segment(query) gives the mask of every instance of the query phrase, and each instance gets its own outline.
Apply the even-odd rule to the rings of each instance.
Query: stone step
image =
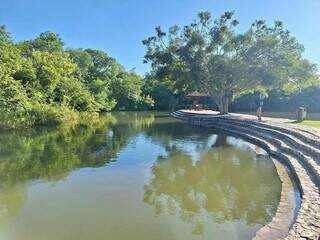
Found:
[[[288,134],[300,140],[305,143],[307,143],[311,146],[315,148],[320,149],[320,139],[315,137],[307,137],[305,136],[305,132],[301,132],[301,130],[293,129],[292,128],[290,129],[283,125],[283,123],[280,127],[279,124],[267,124],[265,123],[252,120],[247,120],[237,119],[235,118],[236,121],[248,122],[250,124],[268,129],[271,129],[276,130],[280,132]],[[228,119],[228,117],[221,117],[224,118]]]
[[[235,124],[238,126],[244,127],[248,129],[256,130],[263,133],[272,135],[274,137],[284,142],[289,146],[296,149],[300,150],[301,152],[307,156],[312,157],[318,166],[320,166],[320,149],[314,147],[304,143],[304,142],[297,138],[286,133],[281,132],[281,131],[268,128],[264,127],[260,127],[256,125],[253,125],[239,121],[231,120],[230,119],[222,121],[225,123]],[[213,127],[217,123],[213,121],[204,121],[203,124],[207,127]]]
[[[292,148],[285,140],[279,139],[270,134],[265,133],[259,129],[253,129],[238,125],[231,122],[221,122],[221,123],[214,125],[216,126],[211,126],[211,127],[222,130],[227,129],[237,130],[240,131],[256,136],[269,142],[276,146],[278,150],[294,157],[308,170],[309,174],[311,174],[312,178],[313,181],[318,185],[320,185],[320,167],[318,163],[311,157],[304,155],[304,153],[300,150],[296,148]]]
[[[181,112],[177,111],[170,114],[173,118],[174,117],[177,118],[186,122],[188,122],[189,117],[187,116],[183,113]]]
[[[289,152],[293,149],[296,149],[300,151],[299,156],[300,154],[300,158],[304,158],[308,162],[312,163],[309,168],[313,171],[313,176],[314,174],[318,180],[320,177],[320,158],[319,160],[320,154],[320,150],[303,142],[299,139],[290,135],[287,133],[283,133],[278,130],[270,129],[272,128],[261,127],[254,125],[250,122],[245,122],[241,120],[229,119],[213,118],[207,119],[209,118],[203,118],[199,124],[206,127],[213,127],[220,122],[223,121],[224,124],[229,123],[235,126],[239,127],[243,127],[247,128],[242,131],[249,131],[249,129],[256,130],[260,133],[261,132],[267,134],[272,135],[272,137],[280,140],[279,144],[280,146],[282,141],[283,148],[289,153],[292,154],[297,154],[294,152]],[[178,113],[179,117],[185,115],[184,113]]]
[[[226,120],[231,119],[237,121],[246,122],[252,125],[256,125],[262,127],[279,131],[283,133],[285,133],[297,138],[298,139],[305,143],[307,143],[311,146],[315,148],[320,149],[320,136],[316,136],[316,134],[312,134],[308,132],[307,133],[310,137],[306,137],[306,131],[304,131],[300,129],[287,128],[287,127],[283,125],[279,126],[278,124],[272,124],[272,125],[261,122],[255,120],[251,120],[242,118],[237,117],[239,116],[227,115],[213,115],[209,116],[208,114],[198,114],[190,113],[179,110],[175,112],[178,112],[186,117],[190,117],[203,118],[203,121],[210,121],[215,118],[224,119]]]

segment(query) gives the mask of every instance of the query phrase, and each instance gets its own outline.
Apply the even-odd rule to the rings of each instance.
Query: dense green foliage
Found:
[[[123,110],[145,108],[153,104],[153,100],[148,96],[142,95],[143,79],[135,73],[126,71],[115,59],[109,56],[103,51],[91,49],[64,49],[64,44],[59,36],[52,32],[45,32],[35,39],[18,43],[13,42],[5,28],[1,25],[0,30],[0,110],[1,128],[7,128],[47,124],[58,124],[66,122],[77,122],[85,116],[94,115],[98,112],[114,109]]]
[[[151,63],[153,84],[158,80],[160,86],[166,86],[165,94],[170,91],[178,101],[184,100],[181,96],[195,90],[206,92],[213,98],[221,113],[228,113],[228,104],[234,99],[249,92],[258,91],[263,93],[275,89],[292,93],[311,86],[317,82],[316,71],[316,66],[303,59],[302,55],[304,48],[284,27],[282,22],[277,21],[270,27],[262,20],[255,21],[247,31],[240,33],[236,28],[240,22],[235,19],[232,12],[226,12],[214,20],[209,12],[200,12],[197,19],[190,24],[181,28],[177,26],[171,27],[168,32],[164,32],[160,27],[156,27],[156,35],[150,37],[143,41],[147,49],[145,56],[145,62]]]
[[[264,100],[264,107],[265,111],[272,112],[290,112],[294,113],[299,107],[305,107],[308,112],[320,112],[320,105],[316,104],[315,103],[320,101],[320,87],[313,87],[291,94],[287,94],[283,92],[279,91],[270,91],[268,94],[268,98]],[[259,92],[244,95],[235,100],[230,106],[230,110],[233,111],[255,112],[256,108],[259,103]]]

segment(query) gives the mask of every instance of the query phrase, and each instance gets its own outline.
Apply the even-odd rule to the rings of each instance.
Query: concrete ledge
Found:
[[[170,114],[174,117],[178,118],[189,123],[189,124],[224,131],[232,135],[240,137],[263,148],[273,157],[288,167],[290,173],[298,187],[301,194],[301,205],[296,216],[293,217],[294,221],[290,225],[287,218],[293,218],[288,215],[292,209],[292,205],[289,200],[285,195],[286,187],[288,187],[287,179],[280,167],[276,164],[279,176],[283,183],[284,190],[282,193],[278,210],[271,222],[257,232],[255,239],[289,239],[305,239],[316,240],[320,239],[320,195],[319,191],[320,175],[320,132],[314,129],[297,127],[284,119],[274,119],[266,118],[264,122],[257,122],[253,116],[237,114],[227,115],[218,115],[213,112],[197,112],[182,110]]]
[[[278,161],[273,158],[273,161],[277,170],[282,186],[281,194],[279,203],[277,211],[275,215],[272,219],[271,222],[266,225],[256,232],[256,236],[254,240],[260,239],[261,240],[269,240],[283,238],[287,236],[291,226],[295,219],[295,209],[296,205],[295,198],[295,193],[293,183],[285,166]]]

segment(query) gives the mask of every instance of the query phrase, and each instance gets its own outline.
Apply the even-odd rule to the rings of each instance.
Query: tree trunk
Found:
[[[220,114],[221,115],[228,114],[229,101],[229,97],[228,97],[224,95],[219,95],[221,96],[215,96],[214,99],[218,107]]]
[[[219,133],[217,136],[216,142],[212,145],[212,148],[216,147],[220,147],[228,145],[227,144],[227,135],[223,133]]]
[[[263,101],[264,97],[260,94],[259,99],[260,97],[260,101],[259,106],[257,110],[257,113],[258,121],[262,121],[262,115],[263,105]]]
[[[223,104],[223,108],[221,112],[220,110],[220,114],[227,114],[229,113],[228,108],[229,110],[229,97],[224,96],[222,100]]]

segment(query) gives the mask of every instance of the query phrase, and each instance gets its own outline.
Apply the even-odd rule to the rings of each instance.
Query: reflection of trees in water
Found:
[[[116,118],[111,115],[107,115],[97,122],[92,123],[87,126],[80,126],[72,128],[61,128],[51,129],[45,128],[21,131],[3,131],[0,135],[0,225],[12,216],[16,216],[24,202],[26,190],[26,182],[39,179],[43,180],[56,181],[68,176],[72,170],[84,167],[100,167],[115,159],[119,151],[127,145],[128,141],[145,127],[149,127],[154,119],[153,115],[124,115],[122,119],[116,113]]]
[[[16,186],[7,187],[0,189],[0,228],[10,219],[18,215],[19,212],[22,206],[23,206],[24,200],[26,196],[26,187],[23,185],[14,185]]]
[[[106,143],[105,127],[113,120],[109,118],[101,122],[93,124],[89,127],[81,126],[74,128],[44,129],[40,129],[32,131],[26,131],[20,132],[16,131],[4,132],[0,135],[0,185],[9,184],[13,184],[27,180],[39,179],[58,180],[68,175],[71,170],[77,167],[86,166],[95,166],[99,164],[105,163],[105,155],[110,152]],[[105,148],[104,154],[98,154],[102,148]]]
[[[24,202],[26,190],[26,182],[39,179],[53,181],[60,180],[67,176],[75,169],[83,167],[101,167],[116,158],[118,153],[138,134],[142,133],[156,143],[168,149],[169,159],[163,158],[159,159],[154,166],[152,172],[154,176],[146,187],[144,201],[154,206],[159,214],[163,212],[178,213],[185,222],[193,222],[195,232],[201,233],[203,227],[201,214],[206,214],[217,222],[243,218],[249,223],[262,223],[273,214],[274,210],[271,203],[279,184],[265,182],[271,179],[277,179],[270,175],[274,174],[274,168],[262,161],[252,162],[249,155],[234,148],[228,148],[227,152],[218,146],[202,156],[202,160],[193,164],[191,157],[172,148],[172,142],[177,142],[191,141],[197,144],[199,152],[207,147],[208,134],[199,129],[195,131],[183,124],[167,118],[158,118],[153,114],[116,113],[102,118],[101,122],[93,123],[88,126],[79,126],[75,128],[53,129],[42,129],[27,131],[9,131],[0,133],[0,225],[2,220],[16,215],[19,211]]]
[[[175,149],[170,150],[168,157],[159,158],[152,169],[153,177],[145,187],[144,202],[154,206],[157,214],[178,214],[183,221],[193,224],[193,232],[200,235],[203,231],[204,225],[203,220],[205,216],[218,223],[221,223],[232,220],[243,220],[248,224],[265,224],[274,214],[276,210],[276,204],[279,198],[280,190],[280,185],[274,167],[270,162],[261,160],[253,160],[251,155],[246,151],[241,150],[237,148],[218,148],[208,151],[202,155],[200,160],[195,163],[192,161],[191,157],[182,152]]]
[[[109,115],[99,121],[87,126],[80,126],[73,128],[68,128],[48,129],[46,128],[28,131],[8,131],[0,133],[0,187],[9,184],[13,184],[27,180],[41,179],[52,180],[58,180],[64,178],[74,169],[82,167],[99,167],[104,165],[116,157],[119,151],[127,144],[129,140],[143,129],[143,127],[150,125],[154,119],[153,115],[142,116],[124,115],[124,118],[130,116],[130,120],[127,122],[120,118]]]
[[[150,137],[152,141],[159,144],[163,146],[168,146],[173,141],[196,141],[198,144],[202,142],[203,146],[198,147],[205,147],[206,142],[211,134],[208,134],[208,130],[201,128],[193,128],[186,124],[180,121],[170,120],[168,118],[162,119],[157,121],[153,123],[152,127],[145,129],[144,130],[146,136]]]
[[[85,126],[80,126],[72,128],[61,128],[55,129],[41,128],[32,130],[18,131],[3,131],[0,135],[0,189],[6,185],[14,184],[25,181],[41,179],[54,181],[64,178],[74,169],[84,167],[99,167],[104,165],[111,160],[115,159],[119,151],[126,146],[128,142],[138,134],[145,131],[151,131],[153,135],[166,135],[167,139],[171,139],[173,135],[168,135],[168,131],[164,131],[171,122],[166,118],[160,118],[159,125],[154,125],[155,115],[151,113],[115,113],[111,115],[109,113],[99,121]],[[163,127],[161,123],[167,123]]]

